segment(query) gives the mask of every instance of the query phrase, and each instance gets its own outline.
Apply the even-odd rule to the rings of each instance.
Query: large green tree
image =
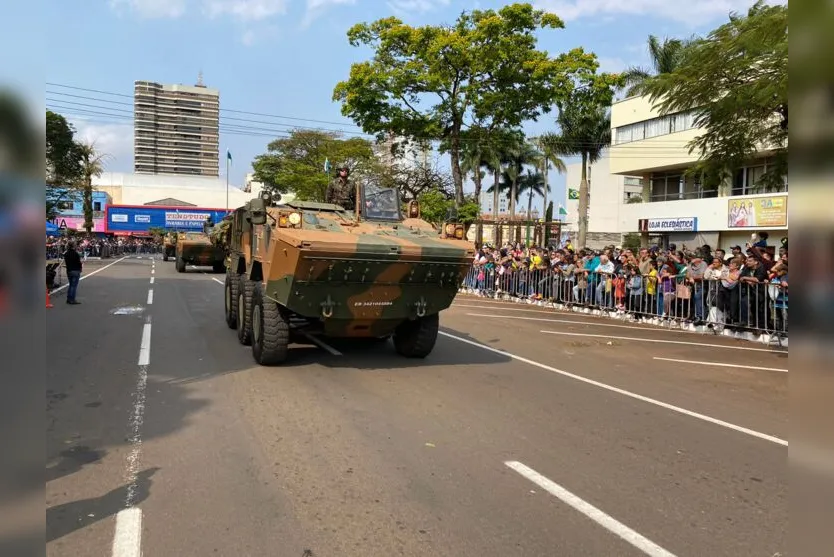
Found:
[[[284,193],[293,192],[299,200],[324,201],[327,187],[334,177],[336,168],[347,167],[352,180],[360,178],[363,174],[367,174],[374,162],[372,144],[364,138],[354,137],[346,139],[335,133],[305,129],[296,129],[291,131],[289,137],[277,139],[269,143],[266,153],[256,157],[253,163],[255,179],[264,183],[266,188],[273,192]],[[332,172],[325,172],[325,161],[330,163]]]
[[[567,101],[559,104],[559,114],[557,118],[559,132],[544,134],[540,139],[540,143],[551,153],[564,156],[580,155],[581,159],[581,178],[579,190],[578,225],[577,243],[579,248],[585,248],[588,224],[589,186],[587,178],[587,168],[601,157],[603,151],[610,143],[611,138],[609,104],[611,99],[606,94],[587,90],[578,90],[573,92]]]
[[[694,124],[704,131],[689,144],[690,152],[698,151],[700,160],[689,172],[724,178],[737,167],[743,165],[764,148],[772,150],[775,163],[769,165],[763,183],[780,184],[787,172],[788,101],[788,5],[767,5],[760,0],[744,15],[732,14],[727,22],[687,48],[675,71],[659,75],[646,82],[645,89],[650,99],[662,114],[694,110]]]
[[[393,17],[355,25],[347,32],[350,45],[367,45],[375,51],[372,60],[352,64],[348,79],[337,84],[332,98],[342,102],[342,113],[355,121],[367,132],[382,136],[389,133],[414,138],[427,138],[444,142],[448,147],[457,205],[464,202],[463,175],[460,165],[462,132],[473,123],[485,127],[515,127],[548,111],[555,101],[566,96],[582,79],[592,79],[598,66],[595,55],[576,48],[555,57],[537,49],[536,32],[546,28],[564,28],[564,23],[558,16],[534,9],[529,3],[506,5],[498,10],[477,10],[462,13],[453,25],[412,27]]]
[[[79,194],[79,189],[83,176],[81,145],[75,140],[75,128],[60,114],[47,110],[46,115],[45,153],[46,157],[46,208],[47,218],[54,218],[61,202],[73,199]]]

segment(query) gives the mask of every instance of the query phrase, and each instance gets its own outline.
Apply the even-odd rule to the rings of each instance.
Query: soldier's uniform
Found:
[[[355,210],[355,201],[354,188],[351,187],[348,181],[348,171],[345,167],[338,170],[337,175],[331,182],[326,191],[326,202],[338,205],[349,211]]]

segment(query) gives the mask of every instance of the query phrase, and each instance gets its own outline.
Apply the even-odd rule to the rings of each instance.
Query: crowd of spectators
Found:
[[[788,276],[788,238],[782,239],[778,248],[768,245],[768,233],[760,232],[743,247],[739,245],[732,246],[730,253],[704,245],[691,250],[671,244],[666,248],[655,247],[632,249],[610,246],[600,250],[576,250],[569,244],[561,248],[524,247],[518,244],[498,248],[485,245],[478,250],[471,270],[465,280],[464,287],[484,296],[508,296],[629,314],[634,320],[649,319],[673,320],[714,328],[787,334]]]
[[[90,257],[110,257],[133,254],[157,253],[161,250],[160,244],[157,240],[150,238],[118,237],[114,236],[105,237],[93,235],[76,235],[72,237],[66,236],[46,236],[46,259],[60,259],[70,242],[74,242],[76,247],[83,259]]]

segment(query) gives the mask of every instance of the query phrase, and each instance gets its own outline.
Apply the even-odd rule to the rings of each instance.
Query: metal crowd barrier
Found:
[[[616,276],[605,273],[585,273],[566,275],[559,270],[545,269],[515,269],[487,268],[475,266],[468,273],[461,288],[468,293],[499,299],[513,299],[557,308],[616,315],[633,320],[646,320],[663,325],[709,330],[721,335],[724,331],[768,335],[768,340],[776,340],[781,346],[781,340],[787,338],[788,316],[788,290],[777,282],[753,284],[738,282],[730,286],[719,280],[688,281],[686,278],[632,275]]]

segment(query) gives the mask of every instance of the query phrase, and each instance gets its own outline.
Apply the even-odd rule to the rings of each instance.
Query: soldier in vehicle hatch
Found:
[[[327,187],[325,202],[339,205],[349,211],[355,210],[355,195],[354,188],[350,185],[348,180],[349,174],[349,170],[345,167],[337,168],[336,176]]]

